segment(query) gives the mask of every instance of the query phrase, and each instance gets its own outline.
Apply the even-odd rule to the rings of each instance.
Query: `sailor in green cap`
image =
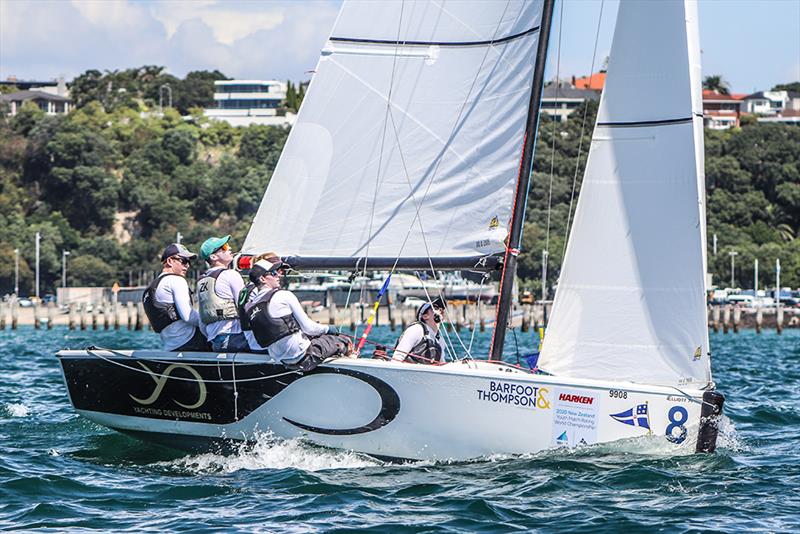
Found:
[[[221,237],[211,237],[204,242],[200,249],[200,257],[207,262],[209,268],[198,281],[197,289],[200,319],[206,326],[206,334],[214,352],[236,352],[248,350],[248,344],[242,330],[235,301],[244,285],[241,275],[230,267],[233,260],[233,252],[229,243],[231,235]]]

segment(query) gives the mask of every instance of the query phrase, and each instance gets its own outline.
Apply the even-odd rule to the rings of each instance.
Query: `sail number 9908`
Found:
[[[609,397],[613,398],[626,399],[627,399],[627,391],[619,390],[611,389],[613,390],[609,390]]]

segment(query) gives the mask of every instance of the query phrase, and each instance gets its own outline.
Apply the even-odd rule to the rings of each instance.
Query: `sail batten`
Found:
[[[689,0],[669,2],[621,1],[606,80],[585,173],[539,365],[558,375],[668,385],[709,383],[710,374],[705,285],[705,230],[702,119],[696,3]]]
[[[445,257],[470,259],[504,252],[527,115],[531,78],[541,23],[542,1],[511,0],[506,2],[345,2],[321,57],[304,101],[242,250],[248,253],[271,251],[308,258],[357,258],[363,256],[387,258]]]

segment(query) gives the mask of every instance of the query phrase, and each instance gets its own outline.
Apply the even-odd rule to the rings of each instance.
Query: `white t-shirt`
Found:
[[[220,297],[226,299],[230,299],[236,302],[240,291],[244,288],[244,283],[240,274],[235,270],[222,267],[216,267],[208,270],[226,269],[217,277],[215,285],[215,293]],[[220,334],[234,334],[242,332],[241,325],[238,318],[218,321],[206,325],[206,337],[210,341]]]
[[[267,348],[269,355],[274,359],[286,363],[295,363],[300,360],[311,343],[306,335],[316,336],[327,333],[328,327],[311,320],[305,312],[296,296],[288,290],[280,290],[274,294],[269,304],[268,312],[274,319],[292,314],[302,331],[276,341]],[[258,350],[264,350],[257,342],[252,332],[245,332],[250,348]],[[262,288],[255,297],[251,297],[251,302],[264,299],[271,289]]]
[[[402,333],[392,357],[395,360],[405,360],[408,353],[412,353],[414,347],[424,339],[424,329],[421,323],[415,323],[410,326]],[[441,334],[437,338],[440,348],[442,357],[443,362],[447,353]],[[432,331],[432,329],[429,325],[428,328]],[[435,336],[436,332],[431,332]]]
[[[193,337],[196,326],[202,328],[198,312],[192,308],[190,294],[186,279],[181,276],[166,276],[160,275],[161,279],[158,284],[155,293],[155,300],[160,303],[168,304],[173,303],[180,319],[170,324],[159,333],[165,350],[173,350],[187,343]]]

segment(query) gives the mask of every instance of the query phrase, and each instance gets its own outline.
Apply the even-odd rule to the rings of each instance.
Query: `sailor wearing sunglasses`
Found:
[[[203,333],[199,315],[192,307],[191,294],[185,276],[191,262],[197,255],[190,252],[180,244],[175,243],[167,246],[161,257],[162,271],[145,290],[143,297],[144,310],[154,331],[159,333],[165,350],[174,351],[208,351],[210,347]]]
[[[281,280],[289,266],[283,263],[277,255],[263,255],[258,257],[249,274],[251,284],[240,294],[239,301],[252,352],[268,353],[271,358],[282,363],[288,368],[309,371],[327,358],[347,355],[351,348],[350,337],[336,333],[334,328],[317,323],[308,317],[298,299],[291,291],[281,289]]]
[[[197,288],[200,318],[206,326],[206,336],[215,352],[239,352],[248,350],[248,345],[240,324],[236,301],[240,291],[245,287],[241,274],[231,268],[234,253],[229,244],[230,234],[222,237],[211,237],[202,244],[199,256],[208,263],[209,268],[198,281]]]

